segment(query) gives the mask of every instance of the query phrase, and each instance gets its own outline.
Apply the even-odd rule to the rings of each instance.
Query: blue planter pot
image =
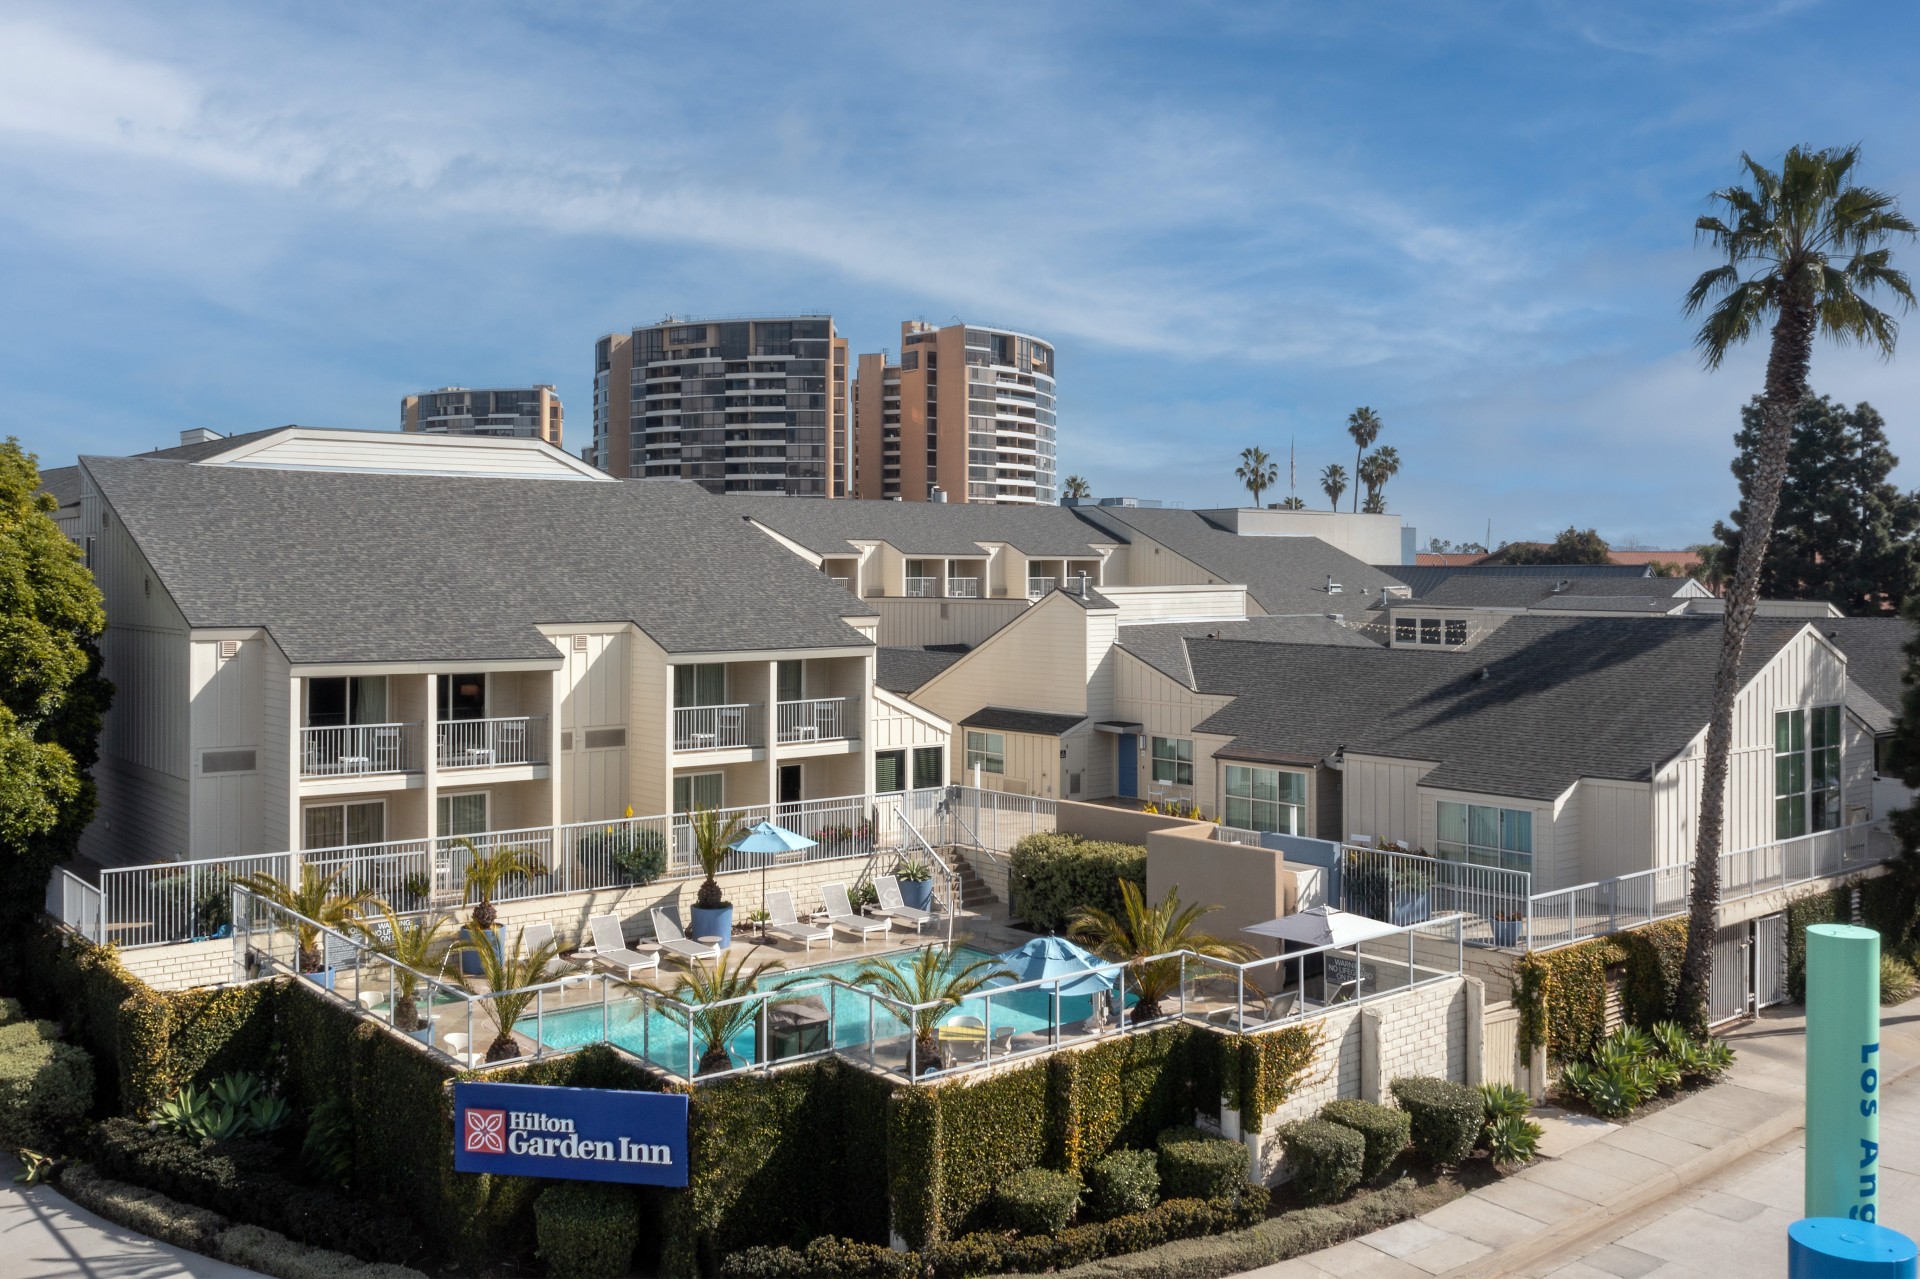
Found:
[[[480,955],[470,950],[462,950],[461,955],[461,971],[468,975],[480,975],[484,972]],[[504,946],[503,929],[497,927],[487,930],[487,942],[497,956],[502,955]],[[460,936],[463,942],[471,939],[474,935],[471,927],[461,927]]]
[[[1519,944],[1523,920],[1499,920],[1489,920],[1496,947],[1512,947]]]
[[[688,931],[690,937],[696,940],[703,937],[718,937],[721,949],[729,949],[732,933],[733,909],[731,903],[720,907],[710,908],[696,905],[690,908],[691,925]]]
[[[919,881],[900,881],[899,886],[904,904],[914,909],[925,910],[931,909],[933,886],[931,879]]]
[[[335,990],[335,969],[328,968],[318,971],[303,973],[303,978],[316,984],[329,991]]]

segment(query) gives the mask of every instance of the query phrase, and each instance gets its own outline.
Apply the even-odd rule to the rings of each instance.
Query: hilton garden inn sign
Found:
[[[479,1082],[455,1082],[455,1171],[685,1187],[688,1183],[688,1096],[675,1094]]]

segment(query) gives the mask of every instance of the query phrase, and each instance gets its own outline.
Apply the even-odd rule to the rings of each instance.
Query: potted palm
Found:
[[[411,919],[396,915],[390,907],[382,903],[378,915],[358,922],[359,931],[367,938],[370,948],[392,962],[393,999],[392,1022],[394,1028],[430,1043],[432,1025],[418,1013],[417,998],[422,973],[440,970],[455,944],[454,917],[443,914]]]
[[[950,946],[921,948],[910,965],[900,968],[884,959],[869,959],[855,973],[854,983],[873,988],[897,1003],[918,1006],[911,1014],[915,1070],[921,1072],[938,1067],[939,1051],[936,1030],[941,1019],[992,981],[1013,978],[1016,974],[993,958],[982,958],[956,968],[956,953]]]
[[[468,975],[480,975],[477,941],[482,936],[488,937],[497,954],[502,946],[501,932],[497,927],[497,910],[492,899],[495,893],[517,879],[528,879],[545,871],[545,866],[531,850],[504,845],[494,846],[483,853],[466,837],[455,837],[453,842],[467,853],[469,859],[465,872],[465,901],[474,903],[468,925],[462,929],[462,941],[476,944],[462,947],[462,972]]]
[[[545,983],[547,970],[559,954],[557,942],[550,941],[528,951],[523,948],[525,928],[516,931],[510,947],[495,936],[483,942],[467,935],[457,944],[465,956],[471,956],[478,965],[478,976],[489,994],[484,1007],[497,1032],[483,1058],[489,1063],[513,1059],[522,1055],[512,1030],[540,993],[535,988]]]
[[[1094,907],[1080,907],[1070,919],[1070,935],[1109,960],[1127,962],[1127,977],[1138,997],[1131,1013],[1134,1022],[1150,1020],[1163,1015],[1162,1002],[1179,989],[1182,968],[1179,958],[1153,958],[1182,950],[1241,963],[1256,958],[1250,947],[1201,932],[1197,926],[1200,919],[1220,907],[1194,904],[1182,905],[1174,888],[1158,903],[1148,904],[1140,887],[1131,880],[1120,879],[1121,911],[1116,915]]]
[[[903,901],[907,906],[920,910],[930,910],[933,890],[932,867],[928,861],[918,856],[910,856],[903,859],[895,870],[895,877],[900,887]]]
[[[710,965],[696,962],[680,975],[672,991],[675,998],[689,1007],[686,1016],[689,1034],[700,1053],[696,1070],[700,1074],[731,1069],[734,1063],[729,1045],[757,1021],[762,1001],[751,999],[762,976],[785,968],[779,959],[763,961],[749,968],[745,952],[739,954],[723,953]],[[784,1002],[777,997],[765,1001],[770,1004]]]
[[[297,890],[275,875],[262,872],[235,881],[269,903],[300,917],[294,928],[299,972],[329,990],[333,989],[333,972],[326,964],[321,929],[342,933],[356,931],[359,912],[377,899],[364,889],[344,893],[335,889],[341,872],[322,873],[303,865]]]
[[[746,823],[738,813],[724,819],[718,809],[702,808],[692,812],[689,824],[694,839],[696,856],[705,877],[698,890],[690,912],[693,934],[696,938],[715,937],[723,949],[729,948],[732,932],[732,904],[726,900],[715,877],[723,864],[733,842],[738,839]]]

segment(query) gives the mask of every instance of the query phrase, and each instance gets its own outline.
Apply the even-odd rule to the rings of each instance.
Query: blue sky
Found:
[[[1058,345],[1061,466],[1097,489],[1202,505],[1231,501],[1239,449],[1298,450],[1303,494],[1326,461],[1354,461],[1342,424],[1354,405],[1373,405],[1404,462],[1389,503],[1426,537],[1517,539],[1577,523],[1651,547],[1698,541],[1735,498],[1726,467],[1737,408],[1759,385],[1760,349],[1702,372],[1676,301],[1708,260],[1690,226],[1745,149],[1772,158],[1792,142],[1865,144],[1867,180],[1920,204],[1919,9],[1869,3],[920,5],[43,5],[15,0],[0,12],[0,366],[14,432],[48,464],[169,444],[191,425],[229,432],[288,422],[392,429],[402,394],[441,385],[558,384],[573,449],[588,438],[593,339],[666,314],[830,309],[858,351],[895,347],[900,319],[964,317],[1042,334]],[[1920,346],[1888,363],[1826,347],[1815,356],[1815,387],[1883,410],[1909,486],[1920,482]]]

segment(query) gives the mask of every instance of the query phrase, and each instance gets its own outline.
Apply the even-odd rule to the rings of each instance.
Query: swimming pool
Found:
[[[611,1042],[656,1065],[685,1076],[689,1068],[689,1035],[686,1023],[651,1000],[644,1016],[640,999],[627,997],[545,1014],[536,1026],[531,1016],[516,1026],[521,1034],[538,1037],[550,1049],[567,1050],[603,1041]],[[817,1000],[827,1011],[828,1048],[847,1050],[905,1036],[906,1023],[886,1006],[857,991],[831,985],[827,976],[850,982],[867,960],[858,958],[767,974],[756,989],[786,988],[783,993]],[[988,1025],[997,1038],[1005,1027],[1017,1034],[1047,1033],[1051,1025],[1053,996],[1046,988],[1000,993],[985,992],[965,1001],[946,1017],[973,1016]],[[737,1065],[761,1059],[758,1028],[756,1024],[738,1033],[727,1045]],[[1060,1022],[1068,1026],[1093,1015],[1094,995],[1060,998]],[[995,954],[960,945],[955,948],[955,969]],[[908,949],[885,958],[897,968],[905,969],[919,952]],[[703,1042],[696,1031],[692,1048],[695,1065]]]

